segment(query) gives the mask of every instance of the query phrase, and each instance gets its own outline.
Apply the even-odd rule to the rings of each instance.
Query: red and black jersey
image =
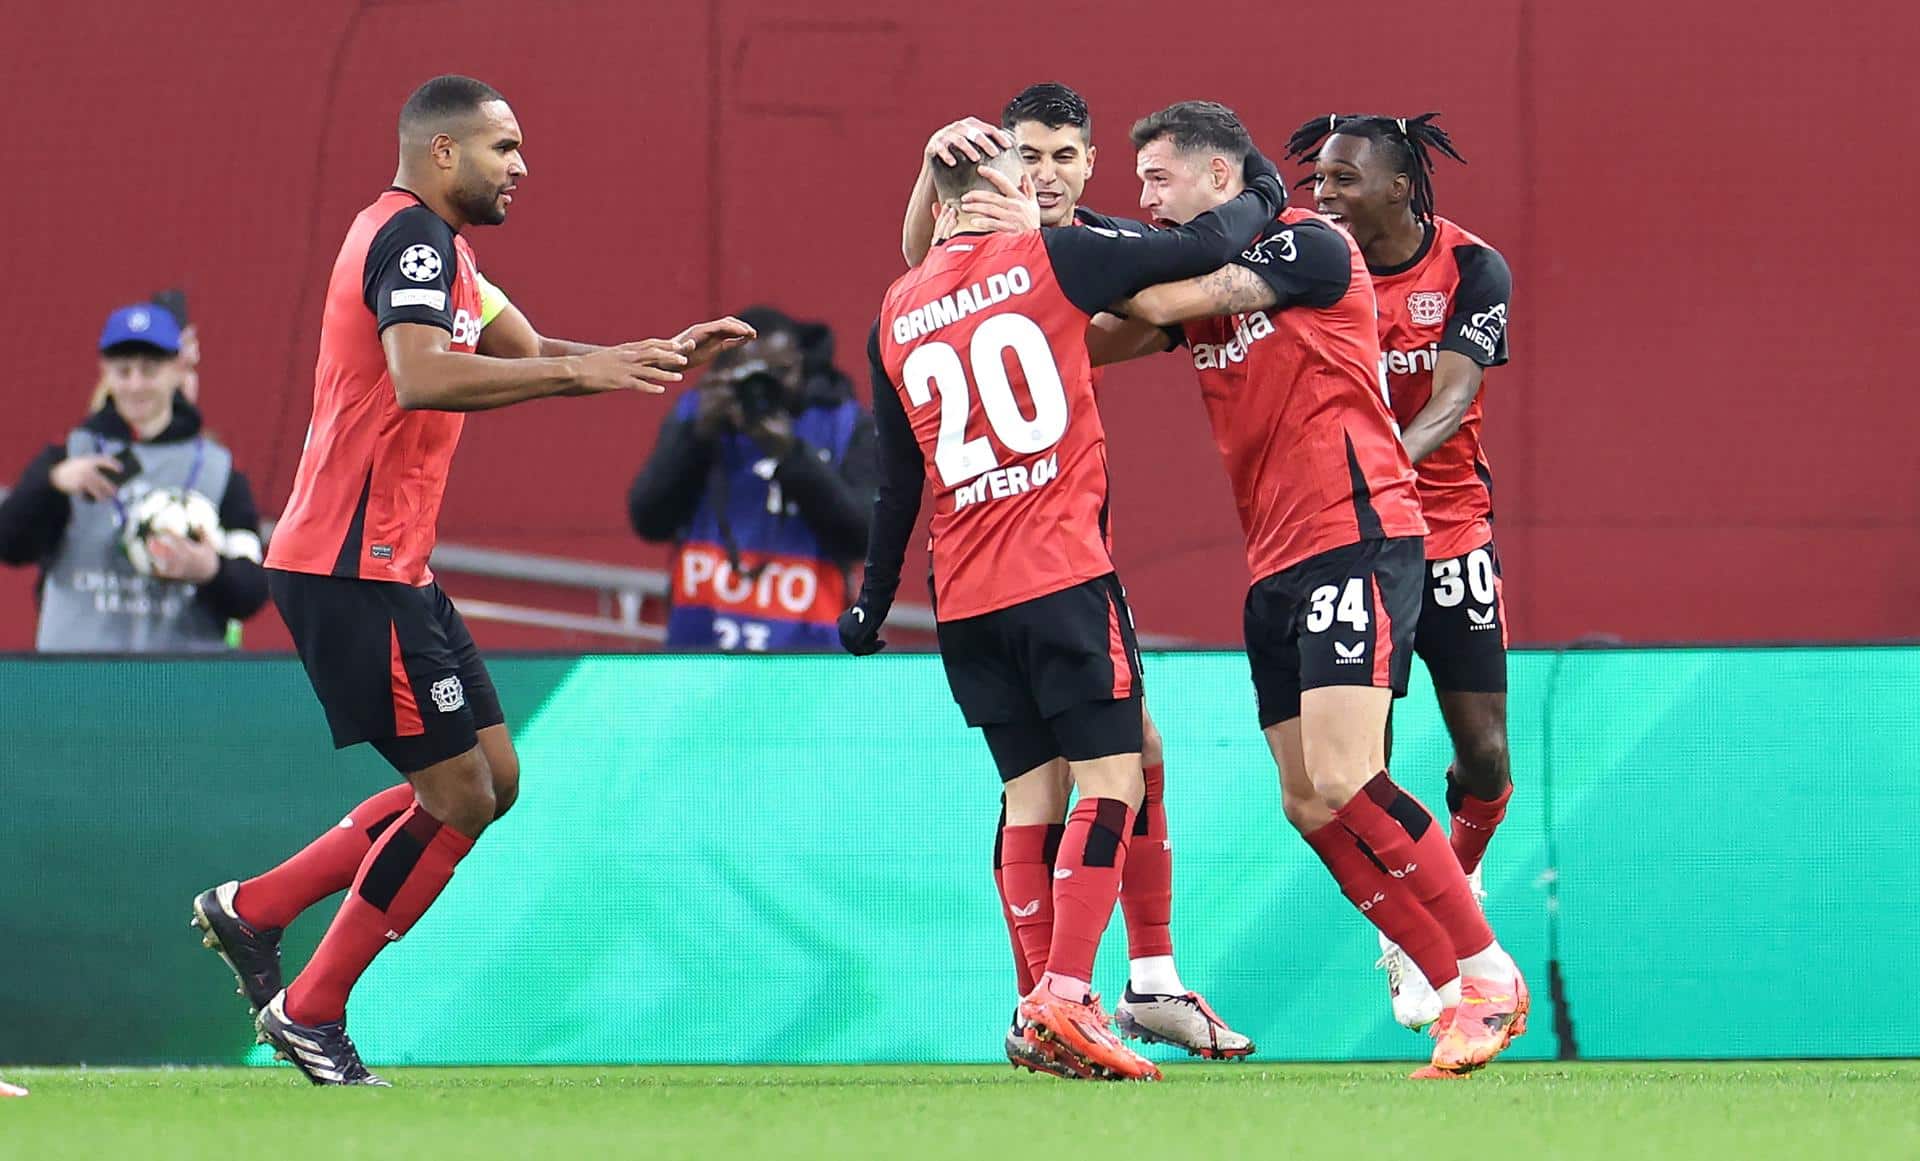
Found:
[[[1140,235],[1099,228],[1052,228],[1021,234],[966,234],[947,240],[888,290],[869,343],[881,477],[870,538],[866,592],[890,601],[926,480],[933,484],[932,554],[937,618],[945,622],[980,615],[1071,587],[1114,570],[1104,535],[1108,474],[1103,430],[1094,401],[1085,332],[1090,316],[1149,285],[1205,274],[1245,247],[1271,217],[1269,204],[1251,192],[1179,228]]]
[[[1438,352],[1455,351],[1483,367],[1501,366],[1508,361],[1507,326],[1512,276],[1503,257],[1483,241],[1445,218],[1435,217],[1417,253],[1405,264],[1389,268],[1370,268],[1378,300],[1381,364],[1393,411],[1402,427],[1411,423],[1430,401]],[[1425,545],[1428,560],[1459,557],[1492,539],[1491,471],[1480,440],[1482,405],[1476,394],[1457,431],[1416,466],[1421,501],[1430,530]]]
[[[265,565],[282,570],[422,585],[431,582],[429,564],[449,466],[463,426],[463,415],[453,412],[400,409],[379,337],[395,323],[425,323],[451,332],[451,350],[474,352],[482,329],[478,273],[468,242],[410,192],[390,188],[356,217],[337,257],[328,285],[315,379],[314,409],[291,496],[273,536]]]
[[[1374,293],[1358,248],[1346,234],[1310,210],[1288,209],[1271,224],[1254,245],[1232,261],[1260,276],[1279,295],[1276,307],[1187,322],[1180,331],[1191,354],[1245,533],[1249,568],[1256,582],[1322,552],[1366,540],[1425,534],[1412,469],[1396,434],[1380,381]]]

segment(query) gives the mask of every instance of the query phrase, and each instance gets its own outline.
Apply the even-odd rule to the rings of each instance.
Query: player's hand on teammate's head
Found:
[[[1007,130],[973,117],[967,117],[944,126],[929,138],[923,155],[929,164],[936,156],[949,165],[958,165],[963,160],[982,161],[1014,147],[1014,139]]]
[[[646,339],[603,349],[582,357],[580,364],[580,386],[592,392],[631,390],[655,394],[662,393],[668,384],[679,382],[683,377],[680,372],[687,366],[691,344],[677,339]]]
[[[1243,164],[1243,179],[1248,188],[1252,189],[1270,204],[1276,214],[1285,209],[1289,200],[1288,192],[1277,168],[1271,160],[1256,148],[1248,152]]]
[[[694,324],[676,336],[675,341],[688,344],[688,367],[703,366],[723,351],[739,346],[757,337],[757,330],[736,317],[729,316]]]
[[[952,236],[958,227],[960,212],[956,205],[949,203],[943,203],[936,221],[934,233],[931,240],[936,245],[942,243]]]
[[[968,191],[961,199],[960,210],[991,226],[997,232],[1020,233],[1039,229],[1041,225],[1040,213],[1037,201],[1021,187],[1019,182],[997,168],[980,165],[979,172],[995,189]]]
[[[868,608],[863,595],[863,599],[844,612],[838,620],[838,631],[841,642],[846,651],[856,656],[867,656],[886,649],[886,642],[879,637],[884,618],[884,612],[877,613]]]

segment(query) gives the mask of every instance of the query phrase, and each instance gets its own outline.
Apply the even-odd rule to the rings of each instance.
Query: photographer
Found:
[[[672,607],[667,626],[668,647],[772,651],[838,648],[836,619],[848,600],[847,569],[865,554],[874,465],[872,418],[853,396],[851,382],[834,366],[832,333],[823,325],[800,323],[770,308],[753,308],[738,315],[759,331],[757,339],[717,357],[697,387],[683,395],[663,424],[655,449],[629,491],[631,527],[645,540],[677,544],[672,564]]]
[[[236,470],[228,450],[203,432],[199,411],[179,393],[181,335],[172,313],[147,302],[113,311],[100,335],[100,379],[92,415],[32,461],[0,507],[0,562],[41,568],[40,613],[35,647],[43,651],[134,652],[204,651],[228,648],[228,622],[252,616],[267,600],[255,503],[247,479]]]

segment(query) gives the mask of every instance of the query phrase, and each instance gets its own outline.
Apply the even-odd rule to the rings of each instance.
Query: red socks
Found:
[[[1451,817],[1452,824],[1449,843],[1463,871],[1470,873],[1478,866],[1494,833],[1505,816],[1513,788],[1510,783],[1497,798],[1489,801],[1462,792]]]
[[[1336,819],[1305,835],[1305,840],[1328,868],[1344,894],[1377,929],[1400,946],[1419,967],[1436,989],[1458,977],[1457,959],[1451,939],[1404,883],[1389,876],[1369,848]]]
[[[347,999],[352,987],[387,943],[404,935],[435,900],[475,841],[440,823],[415,804],[376,840],[361,864],[349,894],[308,965],[288,987],[285,1009],[289,1019],[305,1025],[343,1020]]]
[[[1173,955],[1170,925],[1172,898],[1172,861],[1164,802],[1164,765],[1144,768],[1145,797],[1133,825],[1119,899],[1125,919],[1131,959]]]
[[[1052,939],[1045,966],[1047,974],[1090,981],[1099,941],[1111,918],[1127,856],[1127,841],[1134,813],[1124,801],[1100,798],[1081,798],[1068,817],[1052,881],[1054,912]]]
[[[1404,792],[1382,770],[1334,816],[1374,853],[1394,879],[1401,880],[1447,933],[1457,960],[1485,950],[1495,939],[1471,892],[1464,873],[1430,813],[1416,800]]]
[[[1019,995],[1026,996],[1046,970],[1054,922],[1052,871],[1065,829],[1060,823],[1002,827],[999,838],[996,878],[1013,947]]]
[[[233,905],[244,920],[256,928],[285,928],[302,911],[324,898],[351,885],[357,871],[375,840],[415,802],[412,786],[403,782],[375,795],[355,807],[347,817],[276,868],[241,883]]]

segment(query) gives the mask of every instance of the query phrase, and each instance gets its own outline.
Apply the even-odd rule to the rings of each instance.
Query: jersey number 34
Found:
[[[930,342],[915,348],[904,361],[903,376],[908,396],[915,408],[929,404],[936,388],[941,399],[940,424],[934,459],[944,485],[956,486],[1001,466],[987,437],[965,438],[973,391],[977,390],[983,412],[995,437],[1010,451],[1024,455],[1040,453],[1055,445],[1065,434],[1069,413],[1064,388],[1052,348],[1042,327],[1023,314],[1005,313],[984,320],[971,335],[966,365],[955,347],[943,342]],[[1027,418],[1015,397],[1005,361],[1006,352],[1013,352],[1031,397],[1035,414]]]

